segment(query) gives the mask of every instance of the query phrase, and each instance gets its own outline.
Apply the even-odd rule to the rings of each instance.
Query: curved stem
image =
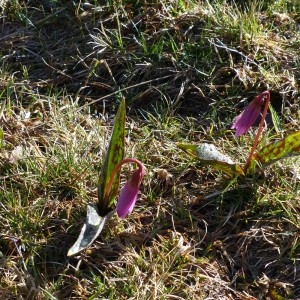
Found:
[[[111,174],[111,176],[106,188],[105,198],[106,200],[109,196],[114,180],[116,175],[118,171],[122,168],[123,164],[128,163],[135,163],[138,167],[139,169],[143,169],[143,167],[142,163],[138,160],[134,158],[124,158],[123,160],[116,165]]]
[[[249,155],[246,161],[244,168],[245,175],[249,167],[253,156],[258,144],[259,137],[263,129],[263,125],[265,120],[270,100],[270,95],[269,91],[265,91],[264,93],[263,91],[264,96],[266,96],[266,100],[263,113],[259,126],[258,130],[256,134],[254,142]]]

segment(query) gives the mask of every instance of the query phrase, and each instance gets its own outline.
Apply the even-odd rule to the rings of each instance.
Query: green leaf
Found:
[[[77,240],[74,244],[69,250],[67,254],[67,256],[72,256],[77,254],[91,245],[101,232],[103,230],[104,226],[113,214],[113,212],[108,213],[106,216],[102,217],[98,215],[97,207],[91,204],[88,204],[87,209],[87,217],[85,222],[82,228],[79,236]]]
[[[98,184],[98,207],[100,216],[104,216],[110,211],[110,207],[113,205],[115,197],[118,191],[119,184],[119,180],[120,172],[117,173],[110,192],[108,196],[106,189],[113,170],[118,163],[121,162],[124,157],[124,148],[125,128],[125,124],[126,108],[125,99],[123,99],[120,104],[118,111],[116,115],[114,126],[109,146],[106,155],[105,159],[100,172]]]
[[[275,162],[280,159],[283,159],[288,157],[295,156],[300,154],[300,131],[297,131],[290,134],[284,138],[276,142],[271,143],[267,145],[255,153],[251,162],[249,170],[251,172],[255,171],[256,162],[260,163],[263,168]]]
[[[191,156],[196,158],[204,164],[213,166],[215,169],[220,170],[226,173],[231,176],[244,175],[243,171],[239,165],[233,162],[230,158],[219,151],[213,144],[203,143],[199,145],[194,145],[177,143],[178,147]]]
[[[3,146],[4,142],[4,136],[2,128],[0,128],[0,150]]]

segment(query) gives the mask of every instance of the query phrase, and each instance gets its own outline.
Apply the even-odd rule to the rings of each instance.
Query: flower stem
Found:
[[[116,165],[111,174],[110,179],[106,187],[106,189],[104,197],[105,199],[109,199],[109,197],[115,177],[118,171],[122,168],[123,164],[130,163],[135,163],[141,171],[143,168],[143,164],[138,160],[134,158],[124,158],[123,160]]]
[[[257,147],[259,138],[261,133],[263,129],[263,126],[266,116],[270,100],[270,95],[269,91],[262,92],[263,96],[266,96],[266,102],[265,102],[263,114],[260,122],[258,130],[256,134],[254,142],[249,155],[246,161],[244,168],[244,173],[246,174],[251,162],[252,158]]]

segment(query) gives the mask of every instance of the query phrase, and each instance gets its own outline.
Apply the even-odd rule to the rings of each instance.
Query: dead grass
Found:
[[[176,147],[175,142],[198,143],[202,141],[213,142],[239,162],[244,162],[255,128],[247,136],[236,140],[228,129],[232,119],[255,94],[270,88],[272,104],[282,121],[284,134],[299,129],[299,5],[291,1],[281,4],[277,1],[261,2],[248,10],[230,1],[201,1],[201,5],[189,1],[135,2],[109,1],[71,2],[67,4],[61,1],[8,1],[1,13],[0,57],[0,118],[4,136],[4,144],[0,153],[0,226],[0,296],[10,299],[277,299],[271,295],[274,290],[287,299],[298,299],[300,295],[300,251],[299,242],[300,230],[299,159],[289,159],[275,165],[253,178],[225,180],[220,173],[192,161]],[[67,251],[77,237],[85,217],[86,203],[97,201],[97,176],[107,144],[114,114],[121,96],[126,98],[128,106],[126,146],[128,156],[135,156],[145,163],[147,170],[140,197],[133,214],[122,222],[115,216],[95,243],[82,255],[70,259],[66,257]],[[267,141],[277,138],[278,134],[272,131],[264,136]]]

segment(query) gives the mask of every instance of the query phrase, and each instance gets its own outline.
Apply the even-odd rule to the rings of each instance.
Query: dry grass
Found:
[[[267,88],[271,91],[271,101],[282,122],[282,132],[277,135],[268,121],[269,131],[263,136],[266,142],[299,128],[299,34],[300,6],[294,1],[262,1],[248,9],[230,1],[203,1],[199,4],[189,1],[148,1],[144,3],[131,1],[73,1],[66,4],[62,1],[2,1],[7,3],[1,12],[0,59],[0,118],[4,136],[4,144],[0,153],[0,226],[0,296],[5,299],[275,299],[270,293],[275,290],[286,299],[300,299],[300,252],[299,241],[300,231],[299,158],[289,159],[275,165],[253,178],[225,180],[220,173],[192,161],[176,147],[175,142],[198,143],[202,141],[213,142],[238,161],[243,162],[251,145],[254,129],[247,136],[236,140],[228,128],[233,118],[254,95]],[[128,156],[135,156],[145,163],[147,173],[135,210],[127,219],[120,221],[115,215],[95,243],[83,255],[67,259],[67,251],[77,237],[85,217],[86,203],[97,201],[97,176],[107,145],[114,115],[121,96],[126,98],[128,106],[126,147]]]

